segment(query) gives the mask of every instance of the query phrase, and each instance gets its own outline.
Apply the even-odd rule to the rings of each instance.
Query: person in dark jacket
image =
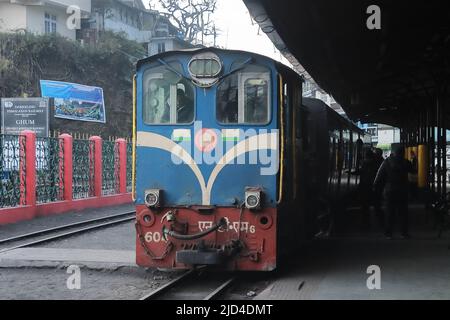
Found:
[[[373,197],[373,205],[379,221],[380,226],[383,228],[385,227],[384,222],[384,213],[382,209],[382,192],[378,190],[374,190],[377,192],[374,192]],[[374,160],[376,164],[376,171],[377,173],[382,164],[384,160],[383,153],[382,149],[378,148],[374,148]]]
[[[409,182],[410,198],[412,199],[416,199],[417,197],[417,188],[418,178],[417,174],[418,162],[417,157],[414,151],[412,149],[410,152],[410,161],[414,170],[414,173],[410,173],[408,176]]]
[[[377,206],[375,194],[373,191],[373,185],[379,166],[375,159],[375,155],[370,149],[366,149],[364,156],[364,159],[361,166],[360,173],[360,179],[359,188],[361,204],[361,211],[363,219],[363,228],[370,228],[370,206],[373,205],[377,215],[379,221],[382,226],[383,222],[383,213],[379,204]]]
[[[189,123],[193,121],[194,113],[194,104],[192,100],[188,98],[188,97],[184,91],[180,89],[177,89],[177,123]]]
[[[177,116],[176,119],[176,123],[180,123],[182,124],[192,122],[194,113],[193,110],[193,104],[191,100],[186,96],[185,92],[181,89],[177,89],[176,102],[176,112]],[[170,112],[171,108],[169,102],[170,104],[170,97],[168,97],[167,100],[164,113],[162,119],[161,123],[166,123],[170,122]]]
[[[391,239],[396,215],[401,219],[401,233],[403,238],[409,238],[408,207],[408,173],[413,173],[414,171],[412,165],[408,160],[404,159],[404,147],[401,145],[396,145],[393,149],[390,157],[387,158],[382,164],[377,173],[374,183],[374,188],[376,192],[384,188],[384,192],[386,200],[388,218],[385,233],[386,237]]]
[[[384,160],[383,156],[383,152],[382,149],[378,148],[376,148],[374,149],[375,161],[377,165],[379,169]]]

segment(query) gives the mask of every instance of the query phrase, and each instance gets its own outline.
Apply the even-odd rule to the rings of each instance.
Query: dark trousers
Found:
[[[384,228],[384,213],[381,207],[381,199],[382,197],[380,192],[374,192],[370,189],[371,190],[363,190],[360,194],[361,207],[363,222],[363,227],[370,227],[370,207],[373,206],[380,226]]]
[[[387,193],[386,195],[387,213],[387,217],[386,234],[391,235],[393,231],[395,224],[396,217],[398,217],[400,221],[401,225],[401,231],[403,235],[407,235],[409,230],[408,211],[408,195],[403,193]]]
[[[417,181],[411,181],[413,182],[409,182],[409,186],[410,198],[413,199],[417,199],[418,195],[417,186]]]

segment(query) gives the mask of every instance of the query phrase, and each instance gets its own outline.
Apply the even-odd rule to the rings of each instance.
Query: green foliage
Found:
[[[390,151],[391,149],[391,144],[377,144],[377,146],[375,147],[382,149],[384,151]]]
[[[23,96],[40,97],[39,79],[73,82],[100,87],[104,89],[107,123],[103,124],[66,120],[51,117],[51,130],[84,133],[90,133],[99,135],[130,136],[131,126],[132,90],[132,78],[135,68],[134,63],[145,56],[145,50],[140,44],[126,39],[121,35],[103,31],[100,35],[98,43],[94,46],[85,46],[57,35],[49,35],[39,36],[31,34],[0,34],[0,97],[18,97]]]

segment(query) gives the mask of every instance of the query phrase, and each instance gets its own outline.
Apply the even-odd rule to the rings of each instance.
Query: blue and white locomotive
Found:
[[[166,52],[138,61],[135,79],[134,136],[134,192],[137,214],[136,228],[137,264],[143,266],[183,269],[198,265],[217,265],[224,269],[269,271],[275,269],[281,244],[298,241],[298,235],[308,235],[308,225],[312,224],[311,206],[303,205],[329,182],[328,174],[317,182],[308,170],[314,166],[308,159],[311,155],[315,132],[321,128],[326,137],[337,134],[335,138],[325,140],[323,159],[326,173],[329,165],[345,173],[344,162],[338,163],[342,157],[347,164],[357,164],[356,156],[349,160],[342,152],[354,149],[353,155],[357,154],[357,137],[362,133],[344,121],[337,121],[333,129],[329,129],[329,116],[317,121],[302,103],[302,78],[289,68],[269,58],[249,52],[205,48],[193,50]],[[323,196],[331,200],[335,196],[324,191]],[[340,148],[346,142],[350,148]],[[333,155],[333,142],[337,146]]]

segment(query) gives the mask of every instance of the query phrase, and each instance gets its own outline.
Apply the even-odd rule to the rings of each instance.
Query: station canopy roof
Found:
[[[409,125],[405,121],[412,121],[423,107],[431,107],[435,109],[438,92],[441,92],[440,103],[445,103],[446,89],[450,74],[450,2],[446,0],[409,1],[405,0],[275,0],[244,0],[252,16],[277,47],[291,62],[298,71],[312,77],[319,86],[334,97],[341,105],[351,119],[355,121],[383,123],[399,126]],[[380,9],[381,29],[368,29],[367,22],[374,12],[367,13],[368,6],[376,4]]]

